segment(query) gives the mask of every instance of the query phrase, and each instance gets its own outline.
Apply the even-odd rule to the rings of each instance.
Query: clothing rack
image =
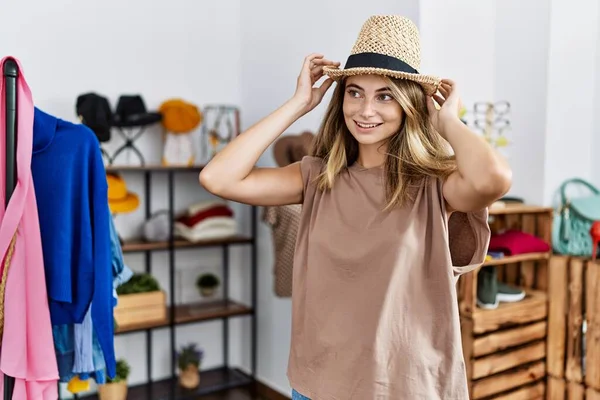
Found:
[[[4,64],[3,73],[3,77],[6,90],[6,97],[5,101],[6,113],[6,151],[5,204],[7,206],[16,186],[17,177],[16,164],[17,128],[17,78],[19,73],[19,69],[15,60],[11,59],[7,59]],[[4,374],[4,391],[3,400],[11,400],[14,388],[14,378]]]

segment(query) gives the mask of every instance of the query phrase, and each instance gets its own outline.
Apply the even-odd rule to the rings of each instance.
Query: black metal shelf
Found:
[[[257,206],[249,206],[251,211],[251,235],[239,235],[228,238],[191,242],[175,238],[173,233],[167,242],[124,242],[122,248],[124,253],[144,253],[146,274],[152,272],[152,253],[156,251],[168,251],[169,285],[170,304],[175,304],[175,257],[177,250],[222,247],[222,274],[223,300],[209,303],[181,305],[168,308],[167,319],[151,324],[119,327],[115,331],[116,335],[138,332],[146,332],[147,384],[130,388],[128,399],[162,399],[166,400],[195,399],[202,395],[222,391],[222,397],[216,393],[214,399],[230,399],[230,389],[255,382],[257,335],[256,313],[257,297],[257,251],[256,246],[257,224]],[[223,367],[201,373],[201,384],[197,391],[185,392],[177,383],[175,326],[218,319],[222,321]],[[204,166],[180,167],[172,167],[159,165],[143,166],[106,166],[106,172],[117,172],[142,173],[144,178],[145,215],[147,219],[152,215],[151,196],[152,173],[167,173],[167,183],[168,209],[170,220],[169,232],[174,232],[174,198],[175,194],[174,173],[199,172]],[[247,305],[229,300],[229,248],[236,245],[250,245],[251,253],[249,260],[251,271],[251,303]],[[250,320],[251,330],[244,336],[250,336],[251,367],[249,375],[229,367],[229,318],[247,315]],[[152,334],[154,329],[169,328],[172,378],[152,383]]]
[[[252,308],[240,303],[230,300],[220,300],[204,303],[196,303],[180,305],[175,305],[175,325],[181,325],[241,316],[253,315],[254,313]],[[121,334],[145,331],[145,330],[162,328],[170,326],[170,321],[168,319],[145,323],[124,325],[116,327],[115,334]]]
[[[239,388],[244,388],[251,389],[254,382],[253,377],[238,369],[230,368],[217,368],[209,370],[201,371],[201,379],[199,387],[193,390],[187,390],[179,386],[176,378],[165,379],[146,384],[131,386],[128,389],[127,400],[195,400],[202,396],[206,396],[219,393],[220,396],[210,397],[216,399],[224,399],[229,398],[228,390]],[[81,397],[81,399],[94,400],[99,398],[95,395]],[[237,395],[231,398],[241,399]],[[248,393],[241,392],[243,396]]]
[[[174,172],[200,172],[204,167],[204,165],[192,166],[165,166],[158,164],[153,165],[141,165],[137,166],[133,165],[111,165],[106,167],[106,172]]]
[[[248,244],[253,244],[255,240],[251,237],[240,235],[226,238],[204,240],[193,242],[182,239],[175,239],[172,245],[176,248],[191,248],[214,247],[219,247],[227,245]],[[131,241],[125,241],[122,246],[122,251],[125,253],[149,251],[162,251],[169,250],[170,246],[170,242],[168,241],[151,242],[140,240],[133,240]]]

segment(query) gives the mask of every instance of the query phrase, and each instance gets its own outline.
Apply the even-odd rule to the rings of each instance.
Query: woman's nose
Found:
[[[367,100],[365,100],[362,104],[360,111],[361,116],[367,118],[371,117],[375,115],[375,110],[373,106],[372,105],[371,101]]]

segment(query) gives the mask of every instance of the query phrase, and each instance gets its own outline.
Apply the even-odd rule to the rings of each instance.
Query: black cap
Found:
[[[106,142],[110,140],[111,135],[110,128],[112,123],[113,117],[108,100],[106,98],[94,93],[87,93],[78,96],[76,104],[76,112],[82,123],[94,131],[100,142]]]

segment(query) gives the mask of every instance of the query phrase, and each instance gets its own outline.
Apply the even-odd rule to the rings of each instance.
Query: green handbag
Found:
[[[552,236],[553,248],[556,253],[575,256],[591,256],[592,250],[592,240],[590,234],[591,225],[596,221],[600,221],[600,191],[590,183],[580,178],[574,178],[563,182],[560,188],[560,202],[558,210],[553,219]],[[566,195],[566,187],[572,184],[579,184],[588,188],[593,194],[583,197],[569,199]]]

